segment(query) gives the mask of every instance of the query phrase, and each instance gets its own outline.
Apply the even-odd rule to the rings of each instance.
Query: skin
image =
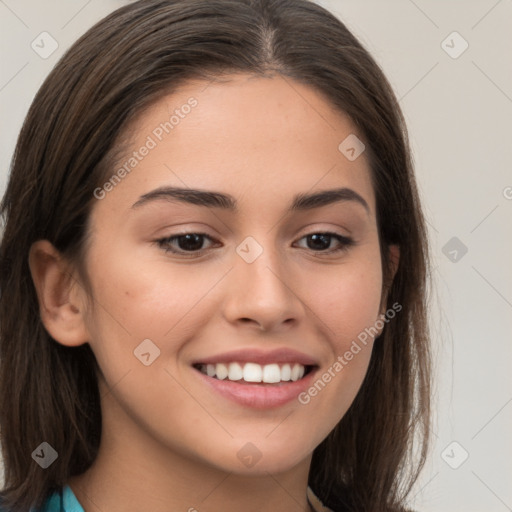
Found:
[[[57,341],[70,347],[89,342],[101,368],[99,379],[103,420],[100,453],[89,471],[70,480],[70,485],[86,512],[152,510],[156,512],[174,510],[307,511],[306,488],[312,452],[337,424],[356,396],[366,373],[372,349],[372,340],[306,406],[295,400],[274,409],[255,410],[227,399],[205,386],[190,362],[238,348],[294,348],[317,360],[319,376],[347,351],[359,333],[379,319],[382,290],[381,258],[374,197],[366,154],[351,162],[337,149],[342,140],[357,130],[346,116],[333,110],[328,101],[313,89],[278,76],[265,78],[234,74],[222,83],[190,82],[143,113],[137,121],[128,156],[143,145],[154,129],[192,96],[199,104],[143,158],[123,180],[94,204],[90,220],[90,242],[83,262],[93,297],[88,296],[78,270],[64,261],[48,241],[39,241],[31,248],[30,265],[41,304],[41,315],[46,328]],[[239,203],[238,213],[160,199],[132,208],[142,195],[163,186],[198,188],[231,194]],[[367,202],[368,211],[356,201],[344,201],[302,212],[285,212],[294,195],[342,187],[353,189]],[[203,255],[190,258],[167,252],[154,241],[182,233],[207,233],[213,240],[203,239]],[[327,255],[305,236],[327,231],[352,238],[355,244]],[[254,263],[246,263],[234,249],[249,235],[264,249]],[[148,338],[160,349],[160,356],[146,367],[134,355],[135,348]],[[245,467],[236,454],[250,441],[262,456],[253,467]],[[333,237],[326,252],[341,246]],[[392,257],[398,262],[398,248],[390,247]],[[172,249],[183,248],[174,240]]]

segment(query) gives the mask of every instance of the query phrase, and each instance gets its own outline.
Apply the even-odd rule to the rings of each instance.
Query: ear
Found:
[[[398,245],[394,244],[388,246],[389,254],[389,258],[392,272],[391,273],[389,286],[391,286],[393,280],[395,276],[398,269],[400,257],[400,249]]]
[[[48,240],[39,240],[32,245],[29,254],[29,267],[38,297],[41,319],[46,329],[53,339],[65,346],[78,346],[88,342],[88,335],[85,322],[85,292],[78,281],[72,274],[70,266],[62,257],[55,247]]]
[[[383,283],[383,287],[381,301],[380,313],[381,315],[385,314],[386,310],[387,300],[389,291],[391,287],[395,276],[398,269],[400,257],[400,249],[398,245],[388,245],[388,257],[390,268],[390,274],[387,281]]]

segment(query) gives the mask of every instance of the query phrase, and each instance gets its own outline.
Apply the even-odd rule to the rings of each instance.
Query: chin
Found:
[[[304,447],[306,443],[302,442],[296,445],[289,445],[283,450],[284,439],[281,443],[281,447],[277,450],[262,438],[260,443],[256,442],[252,443],[248,441],[244,443],[237,443],[236,452],[236,457],[226,457],[226,452],[216,460],[218,466],[218,460],[223,460],[222,469],[225,471],[240,475],[265,476],[272,474],[284,473],[292,469],[304,461],[309,459],[313,452],[304,451]],[[231,448],[226,450],[231,453]]]

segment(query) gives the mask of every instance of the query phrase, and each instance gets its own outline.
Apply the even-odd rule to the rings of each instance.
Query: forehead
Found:
[[[267,203],[283,203],[300,193],[349,186],[365,198],[372,213],[374,209],[374,197],[368,162],[364,151],[356,160],[347,158],[344,141],[363,139],[347,116],[340,112],[320,93],[310,87],[279,75],[264,78],[240,74],[230,76],[218,81],[189,81],[174,92],[160,99],[142,113],[132,126],[129,147],[110,171],[113,177],[121,168],[126,170],[106,197],[112,206],[114,202],[130,204],[152,189],[163,186],[174,186],[223,191],[240,198],[239,207],[255,205],[256,211]]]

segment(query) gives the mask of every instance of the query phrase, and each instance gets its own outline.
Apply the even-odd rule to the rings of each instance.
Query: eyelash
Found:
[[[156,240],[155,241],[156,244],[167,253],[170,253],[186,257],[197,257],[212,248],[202,249],[195,251],[185,251],[172,249],[170,245],[172,241],[177,240],[188,235],[194,235],[207,238],[211,241],[215,241],[214,239],[205,233],[193,232],[186,232]],[[316,231],[303,236],[299,240],[315,235],[325,235],[335,238],[341,245],[336,249],[315,251],[310,249],[313,253],[318,253],[318,255],[335,254],[342,252],[347,251],[349,247],[355,245],[354,240],[334,232],[324,231]]]

